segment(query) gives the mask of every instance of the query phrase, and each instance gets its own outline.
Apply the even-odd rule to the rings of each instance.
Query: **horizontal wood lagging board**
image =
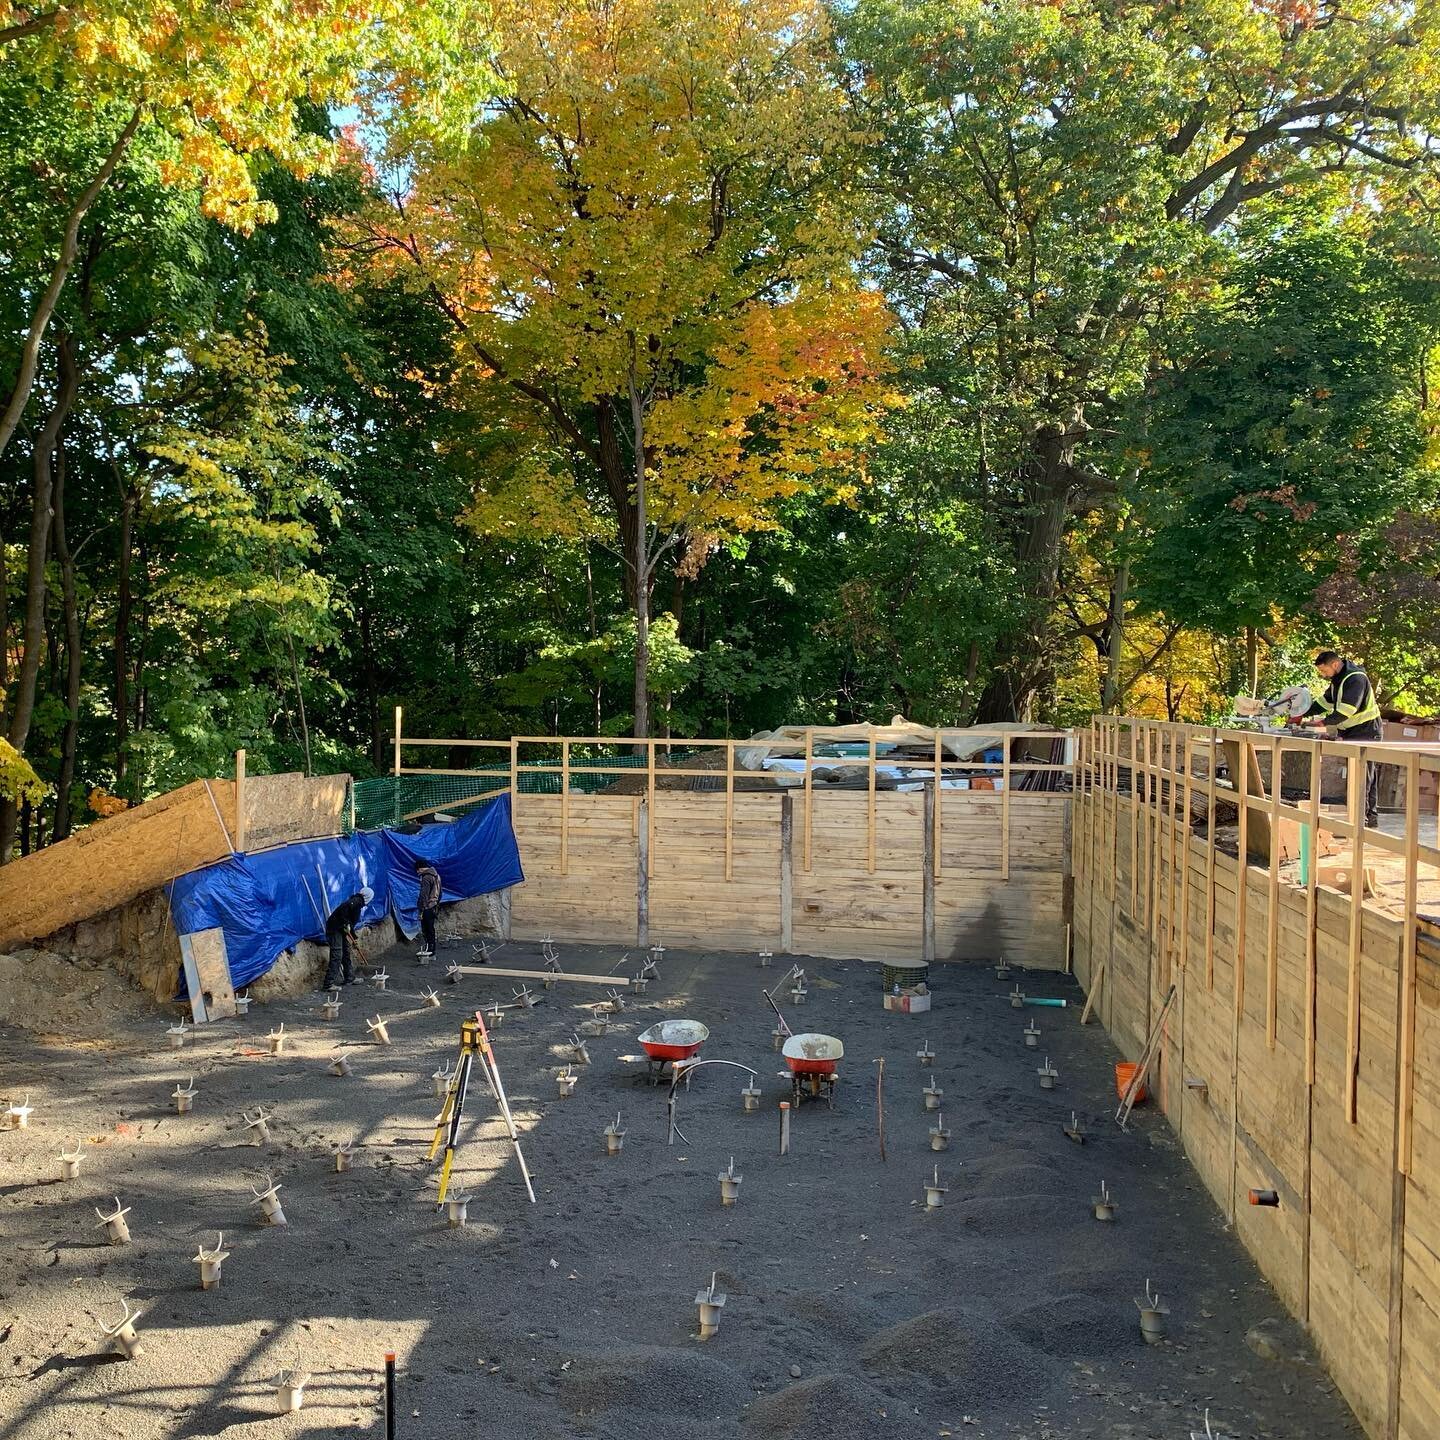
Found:
[[[1237,1188],[1242,1198],[1249,1188],[1277,1188],[1282,1194],[1282,1205],[1272,1208],[1238,1204],[1235,1209],[1237,1235],[1255,1259],[1261,1271],[1292,1311],[1300,1306],[1304,1291],[1304,1247],[1302,1210],[1296,1203],[1297,1193],[1291,1179],[1274,1167],[1267,1152],[1242,1130],[1237,1139]]]
[[[668,944],[713,949],[777,948],[780,940],[779,888],[780,876],[780,796],[734,795],[731,825],[731,879],[725,878],[725,809],[709,796],[664,795],[657,807],[649,897],[651,934]]]
[[[561,874],[561,808],[558,796],[522,796],[515,810],[515,830],[526,882],[511,891],[511,934],[518,939],[537,939],[549,935],[559,939],[633,945],[636,938],[636,888],[638,869],[638,840],[632,832],[634,807],[631,797],[571,794],[568,807],[568,874]]]
[[[965,960],[991,962],[1003,958],[1030,968],[1063,968],[1064,954],[1063,878],[1058,874],[1042,874],[1012,870],[1009,884],[1002,887],[982,886],[944,874],[934,885],[936,960]]]
[[[1344,1256],[1335,1250],[1325,1227],[1312,1222],[1310,1290],[1311,1331],[1327,1367],[1370,1436],[1383,1435],[1387,1408],[1388,1303],[1385,1296],[1378,1297],[1355,1277]],[[1387,1230],[1375,1235],[1375,1243],[1388,1254]]]
[[[1411,1177],[1407,1185],[1405,1215],[1403,1324],[1400,1374],[1400,1440],[1426,1440],[1440,1433],[1440,1318],[1440,1015],[1436,965],[1422,958],[1418,976],[1416,1028],[1416,1083]]]
[[[797,811],[793,876],[793,945],[798,952],[847,958],[919,958],[923,949],[923,870],[925,859],[923,801],[919,795],[890,792],[875,796],[876,871],[867,869],[868,797],[862,793],[822,796],[814,800],[811,824],[811,870],[803,870],[803,802]]]
[[[1412,1165],[1406,1189],[1401,1327],[1392,1331],[1392,1288],[1398,1283],[1390,1239],[1394,1200],[1397,1016],[1404,927],[1399,920],[1370,906],[1363,911],[1359,963],[1360,1033],[1356,1124],[1344,1114],[1351,970],[1351,897],[1321,887],[1314,916],[1316,1081],[1312,1099],[1306,1080],[1308,893],[1283,877],[1278,887],[1274,954],[1275,1030],[1273,1046],[1267,1036],[1270,941],[1268,868],[1215,853],[1213,911],[1206,905],[1211,861],[1203,831],[1186,836],[1171,867],[1167,829],[1156,861],[1153,827],[1142,817],[1133,879],[1129,795],[1115,803],[1077,803],[1075,884],[1076,970],[1083,982],[1106,960],[1105,997],[1096,1010],[1122,1051],[1133,1056],[1170,980],[1178,979],[1179,941],[1185,936],[1184,996],[1165,1046],[1157,1093],[1198,1175],[1222,1208],[1231,1206],[1231,1093],[1239,1094],[1234,1143],[1235,1230],[1285,1303],[1298,1310],[1307,1303],[1317,1348],[1371,1437],[1387,1436],[1392,1366],[1398,1377],[1399,1440],[1440,1435],[1440,1077],[1440,970],[1421,956],[1416,1004]],[[1237,1053],[1233,1055],[1237,889],[1243,872],[1246,886],[1245,993]],[[1242,1198],[1250,1185],[1280,1190],[1280,1208],[1249,1207]],[[1184,1073],[1206,1084],[1204,1093],[1182,1088],[1180,1045]],[[1311,1196],[1308,1254],[1304,1221],[1307,1164]],[[1187,913],[1175,912],[1188,866]],[[1207,940],[1214,988],[1206,985]]]

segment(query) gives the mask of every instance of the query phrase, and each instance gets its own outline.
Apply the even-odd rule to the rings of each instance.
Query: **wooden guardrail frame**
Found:
[[[1090,802],[1114,803],[1113,839],[1117,846],[1121,771],[1129,777],[1131,820],[1130,919],[1140,927],[1152,924],[1152,885],[1166,785],[1168,780],[1173,827],[1177,785],[1186,791],[1183,832],[1189,833],[1194,754],[1207,752],[1206,986],[1214,990],[1215,802],[1222,797],[1238,805],[1238,874],[1234,946],[1236,1026],[1244,1007],[1243,953],[1246,942],[1248,831],[1251,814],[1262,814],[1271,826],[1266,949],[1266,1043],[1276,1044],[1279,820],[1285,819],[1350,840],[1351,887],[1347,949],[1345,1112],[1347,1123],[1356,1124],[1361,1037],[1361,943],[1363,938],[1365,853],[1368,846],[1398,855],[1404,860],[1403,937],[1400,972],[1398,1169],[1410,1174],[1414,1091],[1414,1043],[1417,977],[1418,866],[1440,867],[1440,847],[1420,842],[1420,774],[1440,772],[1440,746],[1423,747],[1412,742],[1330,740],[1279,732],[1188,725],[1128,717],[1098,716],[1077,736],[1074,792]],[[1398,766],[1406,773],[1404,834],[1398,837],[1364,825],[1364,766],[1369,763]],[[1313,852],[1306,885],[1305,1068],[1307,1086],[1315,1082],[1316,909],[1318,857]],[[1344,761],[1347,779],[1344,816],[1321,812],[1321,765],[1326,756]],[[1301,753],[1309,757],[1309,797],[1304,807],[1283,801],[1280,782],[1284,754]],[[1261,747],[1271,755],[1270,795],[1248,794],[1249,755]],[[1239,771],[1226,789],[1216,786],[1216,760],[1223,741],[1238,745]],[[1176,737],[1183,739],[1184,771],[1175,769]],[[1170,765],[1161,764],[1160,737],[1168,737]],[[1122,746],[1122,733],[1128,731],[1128,749]]]
[[[393,775],[474,775],[474,770],[404,765],[404,750],[411,747],[492,749],[507,752],[512,807],[519,806],[521,774],[554,774],[560,777],[559,835],[561,875],[568,874],[570,790],[573,773],[646,776],[646,874],[653,873],[657,780],[670,777],[724,778],[724,831],[725,879],[733,879],[734,780],[753,772],[735,766],[737,747],[792,755],[805,761],[803,780],[798,788],[803,797],[803,866],[808,873],[812,866],[815,744],[831,736],[854,742],[842,732],[849,727],[806,727],[802,738],[786,739],[521,735],[502,740],[453,739],[405,735],[402,706],[395,709]],[[985,727],[940,727],[935,733],[935,757],[929,763],[933,777],[942,782],[948,774],[1001,769],[998,828],[999,878],[1006,881],[1010,873],[1011,789],[1017,772],[1075,773],[1074,731],[1063,729],[993,729]],[[879,737],[870,736],[866,755],[846,756],[841,764],[866,769],[866,866],[869,874],[876,870],[876,803],[878,769],[895,763],[878,752]],[[660,747],[723,749],[727,759],[723,770],[656,764]],[[943,759],[945,736],[1001,742],[1002,762]],[[1055,763],[1011,759],[1009,740],[1064,741],[1073,748],[1070,758]],[[574,746],[644,747],[644,766],[572,761]],[[938,784],[931,865],[936,880],[943,874],[941,841],[944,787]],[[559,748],[558,764],[521,761],[521,747]]]

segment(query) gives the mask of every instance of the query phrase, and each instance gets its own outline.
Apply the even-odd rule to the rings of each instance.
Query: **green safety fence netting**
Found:
[[[366,830],[402,824],[438,810],[456,816],[488,803],[494,794],[509,787],[511,771],[508,764],[477,767],[460,773],[411,773],[376,777],[353,782],[353,829]],[[646,757],[631,754],[606,757],[572,757],[570,764],[570,793],[598,794],[615,782],[617,769],[646,769]],[[521,762],[517,774],[520,794],[560,794],[562,777],[558,770],[538,767],[559,765],[559,759]],[[676,749],[666,758],[669,764],[683,764],[688,753]]]

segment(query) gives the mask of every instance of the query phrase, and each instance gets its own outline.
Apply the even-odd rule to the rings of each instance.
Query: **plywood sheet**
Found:
[[[198,1024],[234,1016],[236,1012],[235,998],[225,945],[223,929],[213,928],[181,935],[179,941],[194,1022]]]
[[[198,781],[96,823],[68,839],[0,867],[0,949],[47,937],[81,920],[123,905],[175,877],[229,855],[227,832],[234,833],[235,789],[233,781]]]

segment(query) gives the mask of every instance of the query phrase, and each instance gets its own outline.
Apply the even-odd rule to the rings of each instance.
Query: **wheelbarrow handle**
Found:
[[[775,1003],[769,990],[762,987],[762,992],[771,1008],[775,1013],[782,1029],[787,1036],[792,1036],[793,1032]]]

